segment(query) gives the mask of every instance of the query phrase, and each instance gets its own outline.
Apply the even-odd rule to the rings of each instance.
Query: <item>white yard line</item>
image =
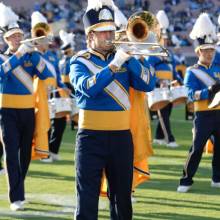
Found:
[[[0,206],[0,220],[4,215],[5,217],[10,216],[22,216],[23,218],[40,217],[44,216],[47,217],[52,217],[56,216],[59,217],[63,217],[69,215],[73,215],[76,204],[76,199],[74,193],[73,195],[69,195],[47,194],[38,194],[26,193],[26,198],[29,203],[30,204],[26,204],[27,210],[24,211],[18,212],[11,212],[9,208],[1,208]],[[57,209],[53,211],[53,210],[48,211],[42,210],[28,210],[29,209],[35,209],[35,205],[37,205],[33,203],[38,203],[39,207],[41,204],[42,206],[46,205],[50,206],[51,205],[56,205]],[[107,199],[100,199],[99,210],[107,209],[108,205],[108,203]],[[7,201],[7,196],[6,194],[4,195],[0,195],[0,200],[2,201],[3,200]]]

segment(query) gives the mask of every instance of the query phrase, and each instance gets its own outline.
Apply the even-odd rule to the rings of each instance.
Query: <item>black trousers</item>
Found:
[[[9,192],[9,196],[10,202],[14,202],[19,200],[21,201],[25,200],[24,182],[29,166],[31,158],[32,142],[35,124],[34,109],[14,109],[4,108],[0,110],[0,124],[1,128],[3,145],[6,156],[6,165],[8,181]]]
[[[3,157],[2,159],[3,155],[3,146],[1,142],[0,143],[0,169],[4,168],[3,167],[2,165],[2,161]]]
[[[165,126],[168,137],[168,141],[171,142],[175,141],[175,139],[172,133],[171,128],[170,121],[170,117],[172,110],[172,103],[169,104],[162,109],[160,110],[162,118],[163,121]],[[164,132],[161,125],[160,121],[159,120],[157,124],[155,138],[158,139],[164,139],[165,137]]]
[[[77,204],[75,216],[77,220],[98,220],[98,204],[100,191],[101,179],[104,168],[108,182],[108,191],[110,203],[111,220],[131,220],[132,216],[131,193],[132,189],[133,167],[133,146],[131,134],[129,130],[121,131],[104,131],[84,130],[80,129],[77,134],[76,145],[76,177],[77,199]]]
[[[214,145],[214,149],[212,163],[212,177],[213,181],[218,182],[220,182],[220,125],[220,110],[217,110],[213,111],[195,112],[194,127],[194,134],[193,143],[190,149],[186,164],[183,170],[183,175],[181,179],[180,180],[180,185],[192,185],[193,183],[193,178],[198,168],[202,155],[204,147],[208,139],[213,135]]]
[[[48,138],[49,136],[49,151],[53,153],[58,154],[62,139],[63,135],[66,125],[66,117],[61,117],[63,118],[56,118],[51,120],[51,129],[50,127]]]

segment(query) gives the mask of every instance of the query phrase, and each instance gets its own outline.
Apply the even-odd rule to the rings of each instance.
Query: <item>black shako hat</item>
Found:
[[[103,6],[97,10],[98,9],[93,9],[87,10],[83,17],[83,22],[86,34],[87,34],[91,31],[114,31],[116,30],[116,26],[114,22],[114,10],[109,7],[104,5],[105,6]]]

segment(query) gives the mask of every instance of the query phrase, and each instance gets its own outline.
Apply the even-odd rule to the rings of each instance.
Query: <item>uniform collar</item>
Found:
[[[208,66],[204,64],[203,64],[199,61],[198,60],[198,65],[204,67],[206,69],[208,69],[213,65],[211,64]]]
[[[109,53],[105,55],[104,55],[97,51],[91,48],[89,48],[89,52],[94,55],[98,57],[102,60],[105,61],[109,59],[109,57],[114,53],[112,51]]]

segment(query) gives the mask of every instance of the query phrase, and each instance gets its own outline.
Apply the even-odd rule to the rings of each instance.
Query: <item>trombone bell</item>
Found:
[[[140,42],[147,41],[150,33],[151,32],[155,33],[155,36],[156,34],[158,38],[157,27],[159,25],[157,20],[155,16],[151,13],[147,11],[140,11],[142,12],[137,12],[130,16],[128,20],[127,29],[127,34],[129,41],[138,41]]]
[[[117,31],[116,32],[116,40],[114,41],[108,41],[108,43],[113,44],[115,45],[116,49],[122,45],[127,46],[128,51],[131,55],[154,56],[167,56],[169,55],[167,49],[160,45],[158,42],[160,34],[160,29],[159,24],[156,17],[151,13],[147,11],[140,11],[142,12],[133,13],[128,20],[127,28],[123,30]]]
[[[52,34],[52,32],[50,26],[46,23],[39,23],[37,24],[33,27],[31,31],[32,37],[33,38],[44,36],[47,36]]]

